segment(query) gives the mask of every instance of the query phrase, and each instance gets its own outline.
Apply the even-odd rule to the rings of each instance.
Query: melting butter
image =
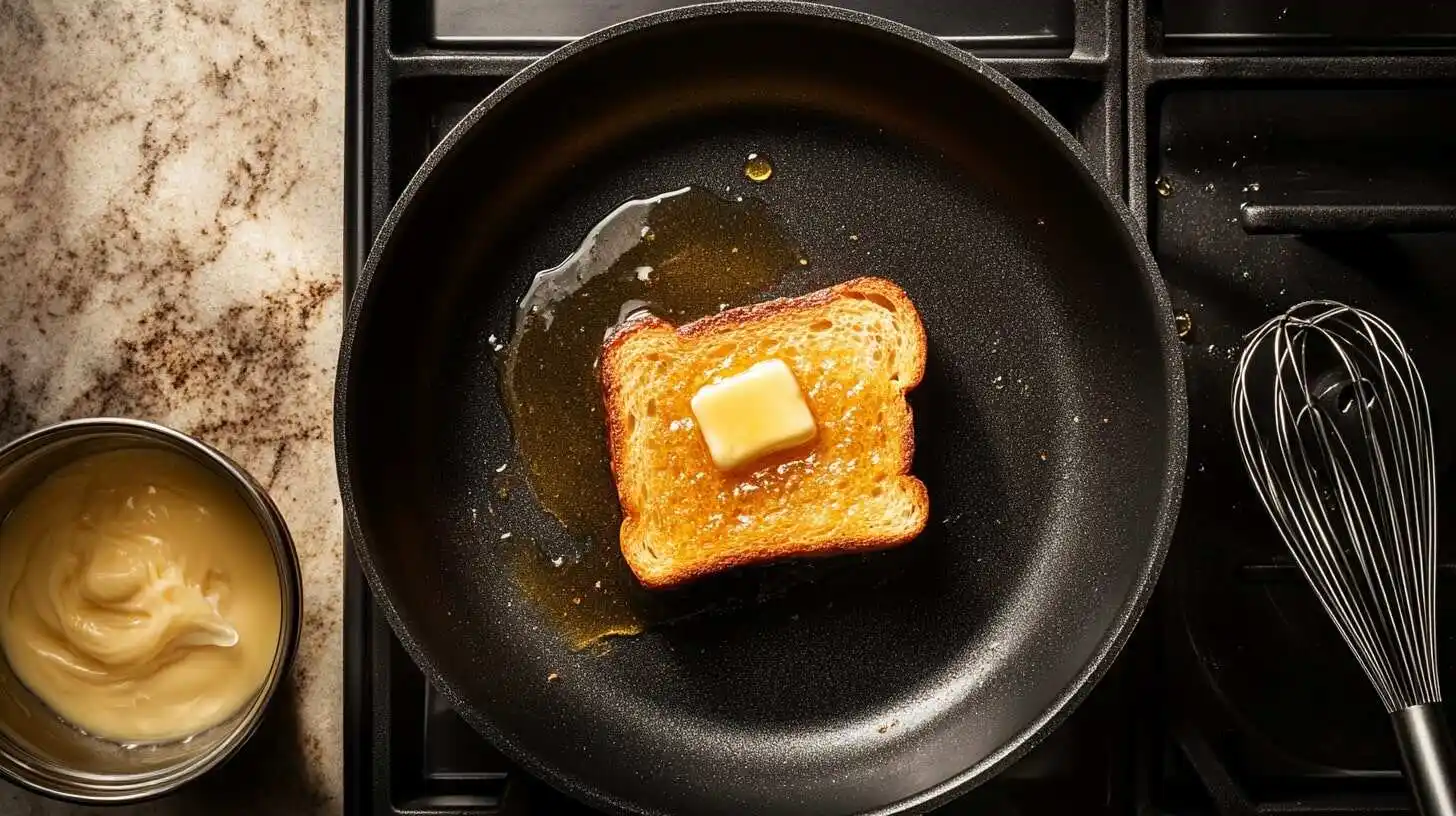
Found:
[[[124,742],[154,742],[183,738],[225,721],[258,694],[271,667],[281,632],[281,588],[270,544],[242,498],[222,478],[177,452],[140,448],[109,451],[83,458],[56,471],[22,499],[0,525],[0,646],[17,678],[63,719],[93,735]]]
[[[703,385],[691,399],[690,406],[715,466],[721,470],[735,470],[771,454],[799,446],[813,439],[818,434],[815,419],[790,368],[780,359],[772,358],[757,363],[741,373]]]

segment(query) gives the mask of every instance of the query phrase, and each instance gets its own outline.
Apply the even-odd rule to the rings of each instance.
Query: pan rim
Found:
[[[1157,330],[1165,389],[1166,454],[1163,465],[1161,498],[1154,516],[1147,554],[1106,633],[1081,668],[1039,716],[1029,721],[1003,746],[945,781],[861,816],[921,813],[988,781],[1024,755],[1075,710],[1115,661],[1147,606],[1168,552],[1181,501],[1187,451],[1187,396],[1181,348],[1173,322],[1172,302],[1143,232],[1125,203],[1108,192],[1082,145],[1029,94],[969,52],[918,29],[863,12],[790,0],[730,0],[682,7],[648,14],[598,30],[559,48],[512,76],[480,102],[433,148],[395,201],[377,232],[347,308],[338,358],[335,391],[335,456],[346,535],[357,542],[367,541],[353,495],[348,440],[347,407],[352,355],[374,279],[396,231],[437,169],[478,123],[511,94],[593,46],[657,25],[678,21],[747,14],[822,19],[869,27],[931,51],[1010,100],[1018,114],[1034,118],[1050,134],[1081,182],[1122,224],[1121,236],[1136,264],[1148,305],[1158,312]],[[378,569],[367,546],[352,548],[380,609],[408,655],[467,722],[525,770],[595,808],[615,813],[651,816],[664,812],[619,799],[543,762],[498,731],[487,714],[479,710],[439,672],[388,597],[389,582]]]

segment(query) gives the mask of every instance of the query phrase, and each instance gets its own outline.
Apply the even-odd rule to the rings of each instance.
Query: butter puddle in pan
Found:
[[[561,264],[538,274],[522,300],[504,363],[504,394],[526,480],[537,501],[560,521],[576,548],[569,552],[547,552],[516,536],[505,541],[518,547],[517,577],[526,593],[560,624],[566,639],[577,649],[609,636],[635,634],[656,622],[688,614],[681,607],[640,588],[622,559],[617,542],[621,517],[609,462],[601,395],[595,367],[605,334],[637,308],[645,308],[676,325],[760,299],[790,271],[802,267],[804,259],[763,204],[753,200],[729,201],[701,189],[691,187],[622,204],[593,228],[576,251]],[[512,477],[504,473],[497,499],[509,501],[526,486],[508,484]]]

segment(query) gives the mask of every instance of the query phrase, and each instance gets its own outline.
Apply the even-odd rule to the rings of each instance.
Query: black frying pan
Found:
[[[704,814],[887,813],[923,809],[991,776],[1027,750],[1083,697],[1124,643],[1151,591],[1168,542],[1184,466],[1186,399],[1166,292],[1126,210],[1100,187],[1075,141],[1024,93],[973,58],[922,33],[854,12],[784,3],[736,3],[677,10],[628,22],[563,48],[516,76],[476,108],[429,157],[387,220],[362,275],[343,340],[337,394],[338,463],[348,525],[370,584],[408,651],[464,718],[531,771],[596,806],[619,812]],[[494,473],[515,457],[491,335],[509,337],[514,309],[536,272],[565,258],[599,218],[625,200],[687,186],[743,189],[742,158],[752,150],[774,157],[776,177],[752,189],[813,262],[768,294],[794,294],[867,273],[894,278],[919,305],[930,342],[928,373],[912,396],[918,445],[913,471],[929,485],[933,520],[915,543],[881,554],[751,570],[659,600],[677,614],[640,634],[573,651],[561,635],[540,558],[579,549],[523,486]],[[589,553],[615,560],[615,541],[589,543]]]

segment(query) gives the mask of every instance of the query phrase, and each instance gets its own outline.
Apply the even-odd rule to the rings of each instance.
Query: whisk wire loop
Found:
[[[1272,319],[1249,335],[1238,364],[1233,386],[1234,427],[1243,458],[1256,490],[1295,560],[1390,712],[1441,700],[1436,665],[1435,606],[1435,471],[1431,420],[1423,379],[1396,332],[1383,320],[1363,310],[1328,301],[1310,301]]]

